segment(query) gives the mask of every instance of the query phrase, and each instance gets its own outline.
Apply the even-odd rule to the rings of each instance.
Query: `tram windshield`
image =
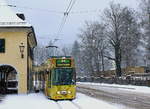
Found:
[[[53,75],[53,80],[52,78],[53,82],[52,81],[53,85],[70,85],[75,84],[75,70],[72,68],[58,68],[54,70]]]

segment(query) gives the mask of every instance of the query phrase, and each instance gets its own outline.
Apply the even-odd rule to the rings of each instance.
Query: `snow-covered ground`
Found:
[[[145,93],[149,94],[150,92],[150,87],[144,86],[140,86],[128,85],[124,85],[112,84],[98,83],[83,82],[79,82],[76,84],[80,85],[84,85],[84,86],[88,85],[90,88],[99,89],[104,89],[102,88],[107,89],[107,87],[109,92],[110,87],[112,89],[111,92],[114,88],[115,92],[117,88],[117,90],[124,90],[128,91],[141,93]]]
[[[124,109],[112,104],[110,104],[100,100],[95,99],[80,93],[77,93],[77,95],[76,99],[71,102],[72,101],[66,101],[68,100],[62,101],[58,101],[58,102],[51,100],[47,99],[42,93],[38,93],[38,94],[18,95],[8,95],[0,104],[0,109]]]

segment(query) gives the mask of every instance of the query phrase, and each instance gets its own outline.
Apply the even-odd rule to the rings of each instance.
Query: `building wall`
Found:
[[[141,73],[145,73],[145,67],[137,66],[133,67],[128,67],[124,69],[126,74],[128,75],[129,74]]]
[[[134,66],[130,67],[122,68],[122,71],[123,75],[128,75],[132,74],[141,73],[141,74],[146,73],[146,71],[145,67],[139,66]],[[106,71],[102,74],[107,77],[115,76],[116,75],[116,71],[114,70],[109,70],[107,71]]]
[[[5,53],[0,53],[0,64],[10,65],[11,66],[15,68],[18,74],[18,93],[27,93],[27,32],[24,28],[24,30],[20,30],[18,31],[16,30],[12,32],[10,31],[6,31],[0,32],[0,38],[4,38],[5,40]],[[24,58],[21,58],[21,52],[20,54],[19,44],[20,46],[22,42],[25,47],[24,52]]]

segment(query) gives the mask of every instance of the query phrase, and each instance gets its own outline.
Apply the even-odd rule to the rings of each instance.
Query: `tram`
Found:
[[[75,98],[76,94],[76,76],[74,60],[72,57],[68,56],[54,56],[50,58],[46,61],[47,69],[47,71],[45,75],[45,87],[44,92],[47,97],[54,100],[71,100]]]

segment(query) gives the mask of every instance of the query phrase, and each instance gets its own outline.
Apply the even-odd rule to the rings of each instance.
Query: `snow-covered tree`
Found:
[[[63,46],[61,50],[61,55],[64,56],[70,56],[71,54],[71,46]]]
[[[47,55],[46,48],[45,48],[41,45],[36,45],[38,46],[34,48],[34,61],[36,65],[40,65],[40,64],[44,63],[47,57]]]
[[[83,72],[83,68],[82,70],[83,66],[84,65],[80,64],[82,63],[81,60],[82,60],[81,57],[80,44],[79,45],[78,41],[74,41],[72,48],[72,50],[71,54],[75,60],[75,64],[76,68],[77,76],[82,76]]]
[[[138,22],[137,23],[138,19],[137,16],[134,10],[133,9],[125,8],[124,9],[123,13],[124,15],[123,20],[122,24],[123,22],[122,29],[123,27],[122,32],[122,37],[123,35],[121,43],[122,55],[122,60],[127,68],[127,66],[136,66],[138,61],[137,62],[138,58],[137,60],[138,52],[138,48],[141,42],[140,43],[141,37],[140,28]]]
[[[110,57],[109,58],[115,61],[116,65],[116,74],[117,76],[121,76],[122,74],[121,69],[122,59],[125,58],[129,58],[128,53],[129,51],[131,55],[133,53],[135,48],[137,48],[137,45],[139,41],[139,36],[138,25],[134,16],[135,16],[134,11],[130,9],[127,7],[123,7],[119,4],[115,4],[112,2],[111,1],[110,7],[104,10],[104,14],[103,19],[104,23],[106,24],[107,30],[106,34],[110,44],[113,48],[114,52],[114,58]],[[125,60],[128,62],[130,61]]]
[[[60,52],[55,50],[57,49],[53,47],[49,47],[41,45],[36,45],[38,46],[34,48],[34,61],[36,65],[39,65],[43,63],[49,58],[51,57],[49,56],[56,56],[57,52]],[[48,46],[53,46],[52,40],[51,42],[50,40]]]
[[[149,68],[150,66],[150,0],[141,0],[140,6],[141,12],[140,10],[141,25],[143,32],[143,45],[146,51],[145,54],[145,63]]]
[[[108,45],[105,37],[105,25],[101,24],[98,22],[86,22],[84,28],[83,30],[82,28],[80,35],[79,35],[81,42],[81,52],[82,60],[84,67],[85,72],[86,72],[90,75],[96,75],[101,72],[105,70],[105,66],[109,66],[104,64],[107,63],[104,61],[108,61],[104,56],[106,52],[105,52],[107,48]]]

